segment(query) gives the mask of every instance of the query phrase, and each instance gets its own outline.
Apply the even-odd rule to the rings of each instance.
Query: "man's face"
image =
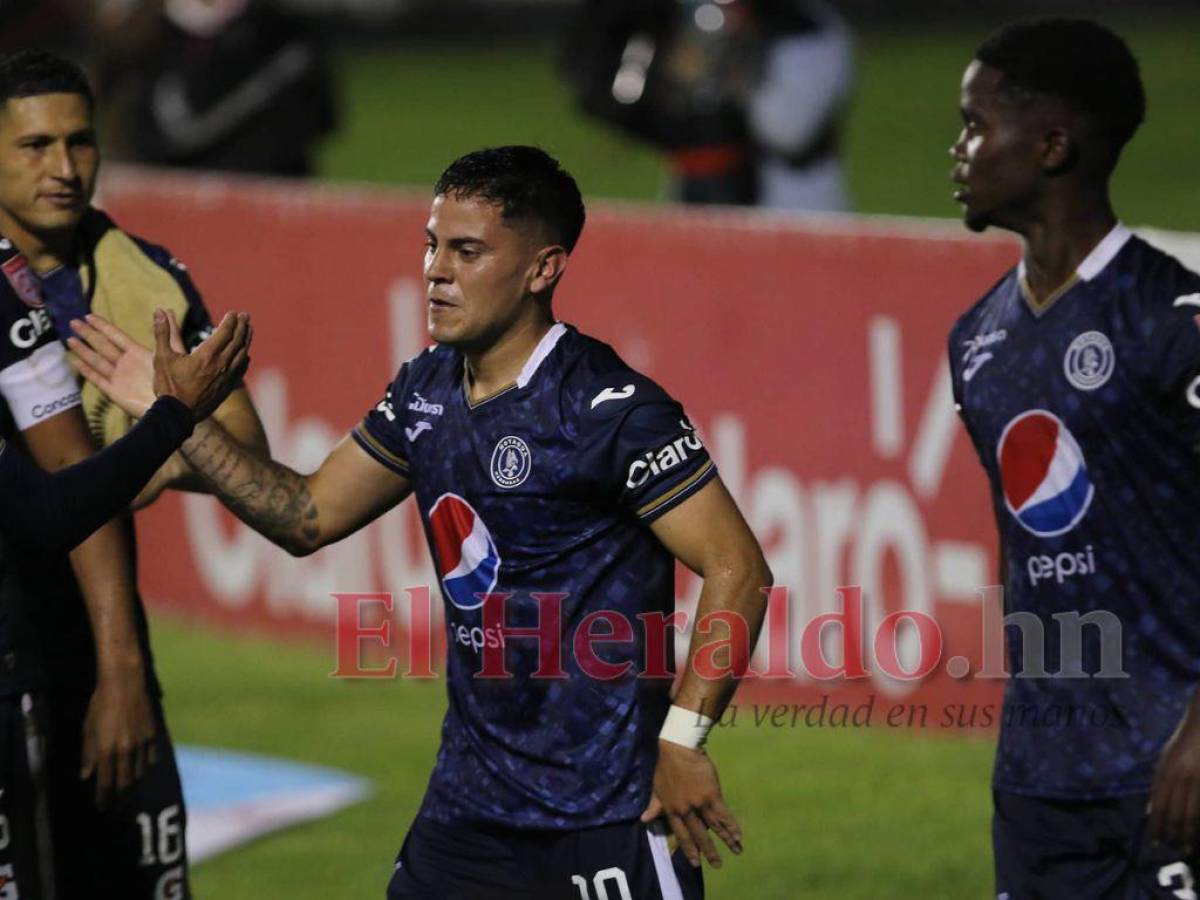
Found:
[[[435,341],[468,349],[489,346],[513,324],[526,309],[531,282],[537,270],[539,254],[544,244],[534,227],[518,223],[505,223],[498,205],[480,198],[439,195],[434,199],[426,229],[424,272],[427,284],[429,334]]]
[[[973,60],[964,73],[960,99],[963,128],[950,151],[955,163],[951,178],[958,186],[953,198],[964,205],[964,221],[971,230],[980,231],[991,225],[1011,228],[1020,224],[1038,194],[1044,169],[1044,116],[1035,108],[1018,104],[1003,91],[1003,76],[1000,71]]]
[[[52,93],[12,99],[0,106],[0,231],[19,241],[23,233],[39,239],[75,228],[87,209],[94,191],[99,164],[99,155],[90,107],[82,94]]]

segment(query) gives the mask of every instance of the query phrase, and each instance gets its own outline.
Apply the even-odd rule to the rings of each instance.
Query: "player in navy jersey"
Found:
[[[136,561],[131,517],[125,515],[103,527],[70,554],[28,551],[10,558],[31,614],[33,636],[43,658],[47,743],[46,773],[58,889],[64,896],[147,898],[187,896],[185,844],[171,836],[184,833],[187,816],[149,646],[148,626],[135,584]],[[0,259],[4,286],[32,309],[13,338],[32,353],[48,352],[47,343],[69,335],[69,319],[100,307],[148,341],[154,308],[178,310],[194,347],[210,324],[185,271],[163,250],[128,236],[91,206],[100,161],[91,90],[81,71],[68,61],[42,51],[24,50],[0,55]],[[29,421],[14,424],[34,460],[49,470],[82,460],[126,431],[130,422],[120,412],[109,409],[90,385],[80,391],[69,371],[40,372],[69,387],[58,401],[29,408]],[[243,440],[266,444],[245,390],[238,386],[215,414]],[[140,501],[146,502],[167,486],[198,487],[177,454],[155,474]]]
[[[964,127],[952,150],[957,198],[972,231],[995,225],[1023,238],[1022,260],[955,324],[949,343],[955,400],[989,479],[1002,547],[1010,664],[993,782],[996,885],[999,898],[1195,898],[1194,867],[1200,811],[1200,617],[1200,569],[1194,555],[1200,524],[1200,277],[1121,226],[1109,200],[1109,181],[1123,148],[1144,119],[1145,99],[1136,61],[1122,40],[1094,22],[1040,19],[1007,27],[984,43],[966,70],[960,94]]]
[[[33,547],[61,551],[76,545],[128,504],[192,431],[194,417],[207,415],[237,384],[244,366],[248,332],[246,320],[230,317],[198,351],[188,356],[174,354],[166,347],[167,319],[161,314],[156,393],[160,395],[129,434],[101,452],[50,475],[25,459],[21,450],[0,437],[0,813],[0,896],[34,898],[55,896],[48,832],[43,739],[46,718],[42,702],[44,683],[37,637],[31,626],[30,602],[14,562]],[[33,354],[28,347],[39,305],[30,306],[13,291],[0,290],[0,389],[17,421],[35,421],[43,410],[71,409],[79,401],[62,349],[51,329],[44,334],[45,342]],[[56,372],[67,377],[60,382],[43,377]]]
[[[740,853],[740,827],[723,800],[714,765],[702,749],[704,737],[737,686],[733,678],[705,679],[689,667],[672,702],[669,673],[645,664],[655,654],[641,617],[665,616],[673,609],[675,559],[681,560],[705,579],[697,615],[723,610],[742,616],[752,640],[760,628],[770,576],[761,552],[682,407],[654,382],[627,367],[610,347],[554,319],[551,301],[582,227],[585,213],[575,181],[536,147],[504,147],[471,153],[452,163],[436,185],[425,237],[429,333],[437,345],[404,364],[376,406],[312,475],[302,475],[241,448],[214,425],[202,425],[183,451],[237,516],[283,547],[305,555],[358,529],[414,493],[446,600],[448,706],[437,761],[422,807],[403,845],[388,892],[391,898],[679,899],[701,897],[700,858],[720,864],[709,829]],[[136,355],[124,347],[104,361],[114,372],[95,379],[121,403],[137,390]],[[577,635],[604,617],[596,633],[614,637],[592,654]],[[667,852],[667,824],[691,865]],[[541,638],[513,633],[512,629],[546,629]]]

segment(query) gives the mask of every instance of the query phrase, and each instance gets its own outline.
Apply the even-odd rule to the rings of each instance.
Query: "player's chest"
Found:
[[[1123,324],[1100,303],[1088,303],[1086,296],[1069,305],[1049,310],[1040,318],[1013,306],[981,316],[957,348],[963,412],[978,437],[997,447],[1010,430],[1022,423],[1027,430],[1036,419],[1047,431],[1064,430],[1079,438],[1116,438],[1127,430],[1146,401],[1138,372],[1139,361]]]
[[[419,503],[428,516],[443,499],[456,498],[506,531],[520,530],[530,535],[575,527],[576,512],[587,506],[586,480],[578,465],[577,441],[564,425],[555,404],[542,402],[534,395],[501,396],[472,407],[458,388],[442,392],[414,393],[405,403],[405,428],[414,483]]]

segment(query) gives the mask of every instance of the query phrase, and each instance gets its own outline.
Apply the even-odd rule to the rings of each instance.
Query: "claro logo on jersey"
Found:
[[[53,328],[49,313],[43,308],[32,309],[29,315],[16,320],[10,328],[9,339],[13,346],[22,349],[28,349],[34,346],[40,338]]]
[[[453,493],[445,493],[438,498],[429,512],[429,528],[446,598],[459,609],[468,610],[482,606],[484,596],[495,590],[501,561],[498,550],[486,525],[472,506],[462,497]]]
[[[1031,410],[1016,416],[1005,428],[1000,438],[997,453],[1005,503],[1009,511],[1028,532],[1043,538],[1059,536],[1072,530],[1086,514],[1094,497],[1095,489],[1078,443],[1062,421],[1046,410]],[[1090,544],[1083,551],[1031,556],[1026,562],[1026,570],[1032,586],[1048,580],[1061,585],[1067,578],[1091,575],[1097,571],[1093,549]]]
[[[686,430],[684,434],[657,450],[647,452],[637,458],[629,467],[626,485],[628,489],[637,489],[651,480],[675,468],[703,449],[703,445],[691,424],[686,420],[681,420],[679,425]]]

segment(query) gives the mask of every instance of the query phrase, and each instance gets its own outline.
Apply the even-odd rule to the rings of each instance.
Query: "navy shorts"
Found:
[[[1045,799],[994,791],[993,834],[997,900],[1196,900],[1194,857],[1149,839],[1146,795],[1087,802]]]
[[[181,784],[159,697],[151,697],[157,728],[155,743],[157,760],[138,781],[116,796],[110,806],[100,811],[94,802],[95,779],[80,780],[83,725],[89,697],[81,697],[53,698],[47,705],[49,723],[48,786],[57,897],[96,900],[187,900],[191,895],[188,881],[185,833],[187,823]]]
[[[33,695],[0,696],[0,898],[15,897],[37,900],[47,895],[52,888],[47,879],[52,878],[48,836],[49,819],[46,804],[44,762],[45,745],[42,733],[41,708]]]
[[[386,893],[389,900],[703,900],[702,872],[690,865],[680,851],[669,852],[666,826],[658,823],[648,826],[636,821],[567,832],[527,831],[478,826],[448,826],[419,815],[405,839]]]

